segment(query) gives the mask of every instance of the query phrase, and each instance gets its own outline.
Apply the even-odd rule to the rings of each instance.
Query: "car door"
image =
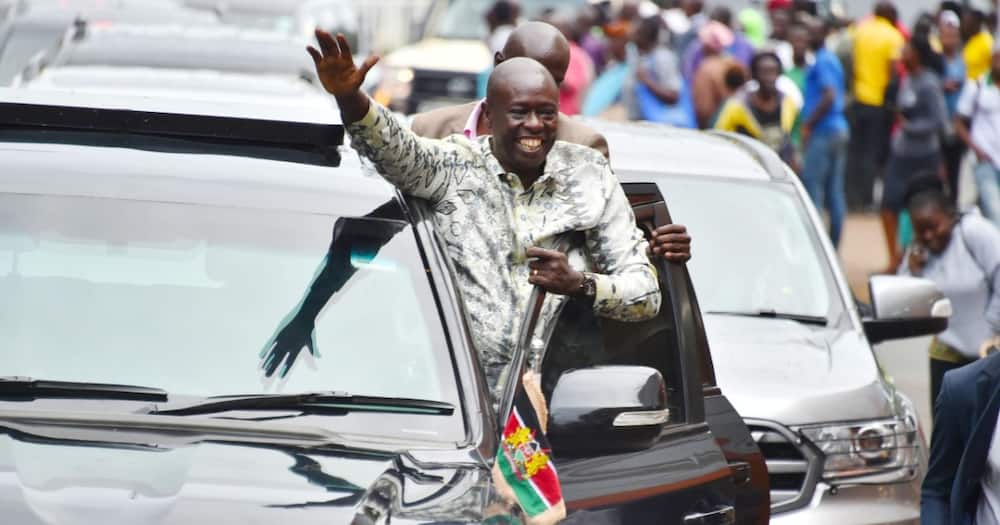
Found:
[[[735,410],[717,384],[710,350],[694,288],[688,271],[680,265],[670,265],[671,292],[676,303],[690,305],[680,323],[680,329],[686,332],[686,340],[697,361],[701,375],[705,417],[730,467],[736,500],[736,522],[741,525],[758,525],[768,523],[770,514],[770,498],[768,473],[765,459],[742,418]],[[672,223],[667,206],[655,183],[628,183],[623,185],[637,218],[637,222],[644,231],[649,232],[660,226]]]
[[[569,515],[566,523],[697,525],[723,525],[735,523],[735,490],[731,469],[707,421],[703,393],[703,376],[691,330],[682,327],[691,320],[693,306],[686,293],[674,293],[674,288],[687,282],[685,267],[656,261],[663,302],[657,317],[636,324],[596,318],[589,303],[578,299],[564,300],[560,309],[535,334],[532,347],[541,354],[536,365],[541,374],[543,392],[550,404],[550,434],[553,462],[557,467]],[[666,389],[666,420],[660,425],[629,429],[591,429],[608,439],[582,453],[565,440],[559,440],[552,425],[562,407],[551,402],[563,376],[582,370],[622,369],[656,370]],[[662,210],[644,206],[655,202],[633,202],[641,225],[669,220],[661,199],[657,199]],[[589,389],[609,392],[617,387],[614,383],[596,381]],[[533,324],[541,308],[530,305],[525,322]],[[633,440],[638,432],[656,431],[649,440]],[[585,427],[574,439],[585,442],[589,437]],[[572,410],[585,411],[586,407],[574,406]]]

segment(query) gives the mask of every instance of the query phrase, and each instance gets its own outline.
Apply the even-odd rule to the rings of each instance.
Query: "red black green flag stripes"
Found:
[[[509,497],[513,496],[528,517],[528,524],[545,524],[554,523],[565,517],[566,510],[556,469],[550,458],[550,447],[538,419],[537,413],[522,383],[518,382],[513,404],[502,435],[496,458],[494,477],[499,489]]]

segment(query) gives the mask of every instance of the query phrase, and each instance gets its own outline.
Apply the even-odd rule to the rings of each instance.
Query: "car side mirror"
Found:
[[[549,411],[548,437],[555,453],[559,455],[603,454],[647,449],[655,443],[670,415],[667,406],[666,383],[658,370],[643,366],[609,365],[566,371],[560,376],[552,393]]]
[[[863,323],[865,332],[870,342],[874,344],[882,341],[936,334],[946,329],[952,312],[952,304],[931,280],[914,277],[881,275],[870,277],[869,287],[872,304],[872,316],[864,319]]]

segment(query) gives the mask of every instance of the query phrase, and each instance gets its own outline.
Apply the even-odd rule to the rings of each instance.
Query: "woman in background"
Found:
[[[902,61],[907,73],[900,83],[895,99],[900,126],[892,139],[890,155],[884,187],[881,214],[890,260],[890,268],[894,268],[900,263],[901,257],[898,241],[898,217],[905,205],[905,193],[915,175],[937,174],[941,159],[940,135],[950,128],[940,80],[935,68],[940,67],[940,60],[925,37],[914,36],[903,48]]]
[[[945,372],[976,360],[984,346],[989,346],[1000,330],[1000,233],[993,224],[977,214],[958,214],[953,203],[943,190],[940,180],[935,175],[916,180],[908,195],[908,208],[914,229],[914,238],[907,250],[905,259],[897,270],[897,274],[922,277],[933,281],[952,303],[953,313],[949,320],[948,328],[934,339],[930,348],[931,404],[937,397]]]

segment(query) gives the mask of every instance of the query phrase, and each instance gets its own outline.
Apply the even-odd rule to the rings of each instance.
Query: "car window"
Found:
[[[623,322],[597,317],[588,301],[573,298],[565,301],[554,320],[549,322],[541,344],[535,344],[544,348],[541,364],[542,386],[546,399],[550,400],[560,375],[568,370],[604,365],[637,365],[655,368],[662,374],[667,385],[668,401],[672,422],[684,422],[683,388],[678,341],[670,305],[664,299],[659,316],[643,322]]]
[[[703,313],[722,312],[751,313],[766,311],[797,315],[833,318],[839,312],[830,268],[806,211],[792,185],[767,182],[687,177],[661,178],[660,184],[673,216],[678,222],[685,224],[695,240],[694,255],[688,265]]]
[[[346,253],[330,247],[334,229],[344,225],[338,217],[316,214],[116,199],[4,194],[0,195],[0,356],[5,374],[58,380],[144,385],[163,388],[174,394],[199,396],[328,390],[346,391],[355,394],[437,400],[458,404],[451,362],[429,284],[411,227],[401,222],[392,236],[378,243],[354,242]],[[262,380],[259,355],[299,311],[322,268],[342,282],[325,283],[328,298],[315,320],[314,341],[321,358],[301,354],[285,380],[273,383]],[[349,241],[346,234],[333,242],[335,247]]]

